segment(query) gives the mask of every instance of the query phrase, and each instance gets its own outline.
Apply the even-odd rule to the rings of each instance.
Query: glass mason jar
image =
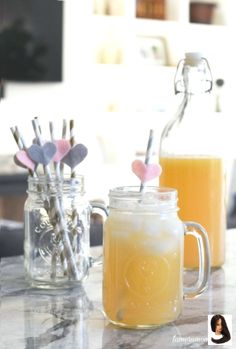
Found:
[[[181,314],[183,297],[188,298],[193,298],[203,292],[207,285],[210,271],[210,258],[207,232],[199,224],[192,222],[183,222],[178,218],[177,195],[177,190],[168,188],[146,187],[141,193],[139,187],[119,187],[110,191],[109,199],[109,215],[104,225],[103,258],[103,307],[109,321],[116,325],[129,328],[150,328],[165,324],[175,320]],[[193,235],[198,242],[200,260],[199,277],[195,285],[191,287],[183,287],[183,247],[184,235]],[[195,228],[194,232],[190,231]]]
[[[177,189],[179,197],[180,217],[183,220],[191,219],[200,223],[208,233],[210,243],[212,267],[219,267],[224,263],[225,251],[226,210],[225,205],[225,169],[222,150],[222,129],[218,127],[216,115],[210,110],[211,104],[212,76],[207,60],[198,53],[186,53],[185,59],[181,60],[177,68],[175,79],[175,93],[180,99],[176,115],[169,122],[163,130],[160,145],[160,163],[163,169],[160,181],[160,186],[169,186]],[[188,268],[194,268],[198,266],[198,248],[195,239],[191,236],[186,236],[185,247],[184,265]]]
[[[50,179],[46,176],[28,178],[28,197],[25,203],[24,212],[25,231],[24,254],[24,261],[27,281],[34,287],[51,288],[74,286],[88,275],[88,270],[91,264],[89,234],[91,207],[84,194],[84,180],[83,176],[78,176],[61,180],[54,177]]]

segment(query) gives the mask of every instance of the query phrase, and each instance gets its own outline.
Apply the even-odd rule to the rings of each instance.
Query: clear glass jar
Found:
[[[224,263],[225,253],[225,238],[226,220],[225,197],[225,168],[222,153],[222,148],[217,127],[217,118],[211,110],[211,104],[212,76],[207,60],[198,53],[186,53],[185,59],[181,60],[177,68],[175,80],[175,93],[180,98],[177,112],[174,118],[167,124],[162,133],[160,147],[160,163],[163,170],[160,180],[160,186],[169,186],[177,189],[179,196],[180,218],[184,220],[192,219],[200,223],[208,232],[211,250],[212,267],[219,267]],[[199,266],[197,242],[189,235],[185,240],[185,247],[184,266],[190,268]]]
[[[147,187],[141,192],[140,187],[119,187],[110,191],[109,214],[104,226],[103,257],[103,306],[109,321],[116,325],[131,328],[149,328],[159,326],[175,320],[181,314],[183,297],[188,298],[193,298],[203,292],[207,285],[210,267],[208,238],[206,232],[199,224],[192,222],[183,222],[178,218],[177,195],[177,190],[168,188]],[[183,287],[183,240],[185,234],[194,236],[198,241],[200,258],[199,279],[191,288]],[[190,232],[193,227],[196,232]],[[201,231],[202,237],[196,230]]]
[[[39,177],[29,177],[28,182],[28,197],[25,203],[24,211],[25,231],[24,254],[26,277],[31,286],[47,288],[68,287],[74,286],[88,275],[88,270],[91,263],[89,252],[89,232],[91,207],[85,196],[84,189],[84,179],[82,175],[75,178],[69,178],[61,180],[54,178],[49,179],[46,175]]]

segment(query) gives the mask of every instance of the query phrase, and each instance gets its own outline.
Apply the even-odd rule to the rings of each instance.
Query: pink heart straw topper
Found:
[[[147,147],[145,155],[145,162],[144,162],[140,160],[136,160],[132,162],[132,170],[135,174],[141,181],[140,188],[141,193],[144,189],[145,183],[156,177],[160,176],[162,169],[160,165],[158,164],[151,164],[150,161],[153,154],[153,136],[154,132],[151,128],[149,135]]]
[[[64,163],[72,169],[73,169],[84,160],[87,155],[88,151],[86,147],[82,144],[76,144],[76,145],[72,147],[68,153],[63,157],[62,162]]]
[[[19,166],[32,170],[34,172],[36,165],[30,158],[25,150],[20,150],[15,154],[14,159],[15,163]]]
[[[53,142],[56,146],[57,150],[52,160],[55,162],[60,162],[64,156],[68,153],[71,147],[70,142],[71,141],[64,139],[60,139],[62,140],[56,140]]]
[[[38,164],[39,163],[44,165],[45,166],[49,164],[49,163],[56,153],[57,149],[55,144],[51,142],[46,142],[44,145],[32,144],[30,148],[27,149],[27,153],[28,155],[34,162]]]
[[[144,183],[153,179],[161,175],[162,169],[160,165],[158,164],[148,164],[142,163],[144,162],[140,160],[136,160],[132,162],[132,170],[135,174],[141,181],[143,183]]]

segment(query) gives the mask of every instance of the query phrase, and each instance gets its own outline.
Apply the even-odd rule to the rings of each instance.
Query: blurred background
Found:
[[[199,51],[208,59],[212,72],[214,84],[211,100],[211,109],[214,119],[212,127],[219,129],[219,139],[226,162],[228,226],[236,226],[236,213],[235,200],[236,186],[234,118],[236,114],[235,97],[236,61],[234,43],[236,2],[232,0],[196,1],[184,0],[36,0],[0,0],[0,67],[1,89],[0,114],[1,118],[0,135],[0,219],[23,222],[23,204],[26,196],[27,174],[24,169],[17,168],[13,161],[13,154],[18,151],[9,127],[18,125],[28,145],[32,143],[33,133],[30,121],[38,115],[45,139],[49,138],[49,120],[55,123],[55,137],[60,139],[63,119],[74,119],[76,127],[75,138],[78,143],[83,143],[89,148],[89,154],[85,161],[78,167],[78,172],[85,175],[86,192],[90,200],[98,199],[106,202],[109,188],[120,185],[139,184],[138,180],[131,171],[131,162],[138,157],[143,160],[150,128],[155,130],[155,152],[153,162],[158,161],[158,145],[163,127],[174,114],[177,107],[174,91],[174,77],[178,61],[183,58],[185,52]]]

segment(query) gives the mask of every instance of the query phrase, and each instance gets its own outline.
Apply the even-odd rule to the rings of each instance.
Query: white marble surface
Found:
[[[0,349],[18,348],[35,349],[41,348],[50,349],[70,348],[87,349],[138,349],[175,348],[197,348],[208,347],[207,340],[207,314],[232,314],[233,320],[232,336],[233,342],[232,348],[236,348],[236,302],[234,301],[236,288],[236,230],[229,230],[227,234],[226,263],[223,267],[212,272],[209,289],[201,296],[193,300],[185,300],[182,314],[180,318],[172,324],[153,330],[128,330],[116,328],[108,323],[103,314],[101,300],[102,293],[101,288],[101,267],[92,268],[89,278],[84,282],[83,287],[72,290],[50,291],[29,289],[24,280],[23,257],[14,257],[2,259],[1,264],[0,334]],[[220,347],[230,347],[225,345]]]

